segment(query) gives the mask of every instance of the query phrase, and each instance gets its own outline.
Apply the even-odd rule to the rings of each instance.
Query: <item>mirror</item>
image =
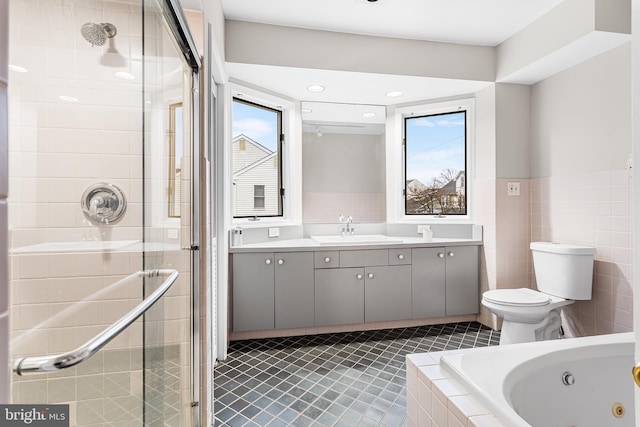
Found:
[[[173,218],[180,218],[181,186],[181,162],[183,155],[183,125],[182,121],[183,115],[183,107],[181,102],[169,105],[169,154],[168,158],[169,162],[168,181],[168,217]]]
[[[385,183],[385,133],[386,111],[385,106],[313,102],[305,102],[301,104],[302,119],[303,195],[303,223],[335,223],[340,215],[351,215],[356,222],[384,222],[386,218]]]

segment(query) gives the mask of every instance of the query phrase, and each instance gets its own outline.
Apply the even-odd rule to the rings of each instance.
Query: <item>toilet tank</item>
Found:
[[[561,244],[546,242],[532,242],[529,247],[532,250],[534,269],[538,290],[544,293],[567,299],[578,300],[589,300],[592,296],[592,289],[594,256],[596,252],[595,248],[568,244]]]

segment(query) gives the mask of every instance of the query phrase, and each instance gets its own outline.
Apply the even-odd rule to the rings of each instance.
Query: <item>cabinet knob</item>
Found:
[[[280,265],[284,264],[284,260],[280,259],[278,261],[279,266]]]
[[[356,277],[359,281],[360,280],[363,278],[363,275],[361,274],[357,274]]]
[[[327,264],[328,263],[331,261],[331,258],[329,257],[325,257],[324,260]]]
[[[404,259],[404,255],[403,254],[399,254],[398,257],[399,260],[403,260]]]
[[[453,257],[454,256],[454,252],[449,252],[448,255],[449,257]]]
[[[444,256],[444,254],[442,253],[438,253],[438,257],[441,258],[445,257]]]
[[[372,273],[368,273],[368,278],[372,279],[373,277],[374,279],[374,274]]]
[[[270,259],[266,259],[265,262],[265,264],[270,265],[272,262],[272,260]]]

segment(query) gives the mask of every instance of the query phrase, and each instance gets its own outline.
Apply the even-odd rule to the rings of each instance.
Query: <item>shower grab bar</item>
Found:
[[[178,278],[179,274],[175,269],[160,269],[139,271],[127,277],[151,277],[168,276],[161,286],[128,313],[99,334],[88,341],[83,345],[67,353],[48,356],[34,356],[17,359],[14,363],[13,371],[19,376],[30,373],[56,371],[72,367],[86,360],[102,348],[136,320],[150,308],[165,294]]]

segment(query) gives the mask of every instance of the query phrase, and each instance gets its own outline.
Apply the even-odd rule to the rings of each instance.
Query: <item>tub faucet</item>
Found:
[[[354,234],[355,230],[351,225],[353,221],[352,217],[349,215],[346,219],[346,221],[342,214],[339,217],[339,222],[341,223],[345,222],[347,227],[343,227],[341,230],[341,235],[343,236],[346,234]]]

